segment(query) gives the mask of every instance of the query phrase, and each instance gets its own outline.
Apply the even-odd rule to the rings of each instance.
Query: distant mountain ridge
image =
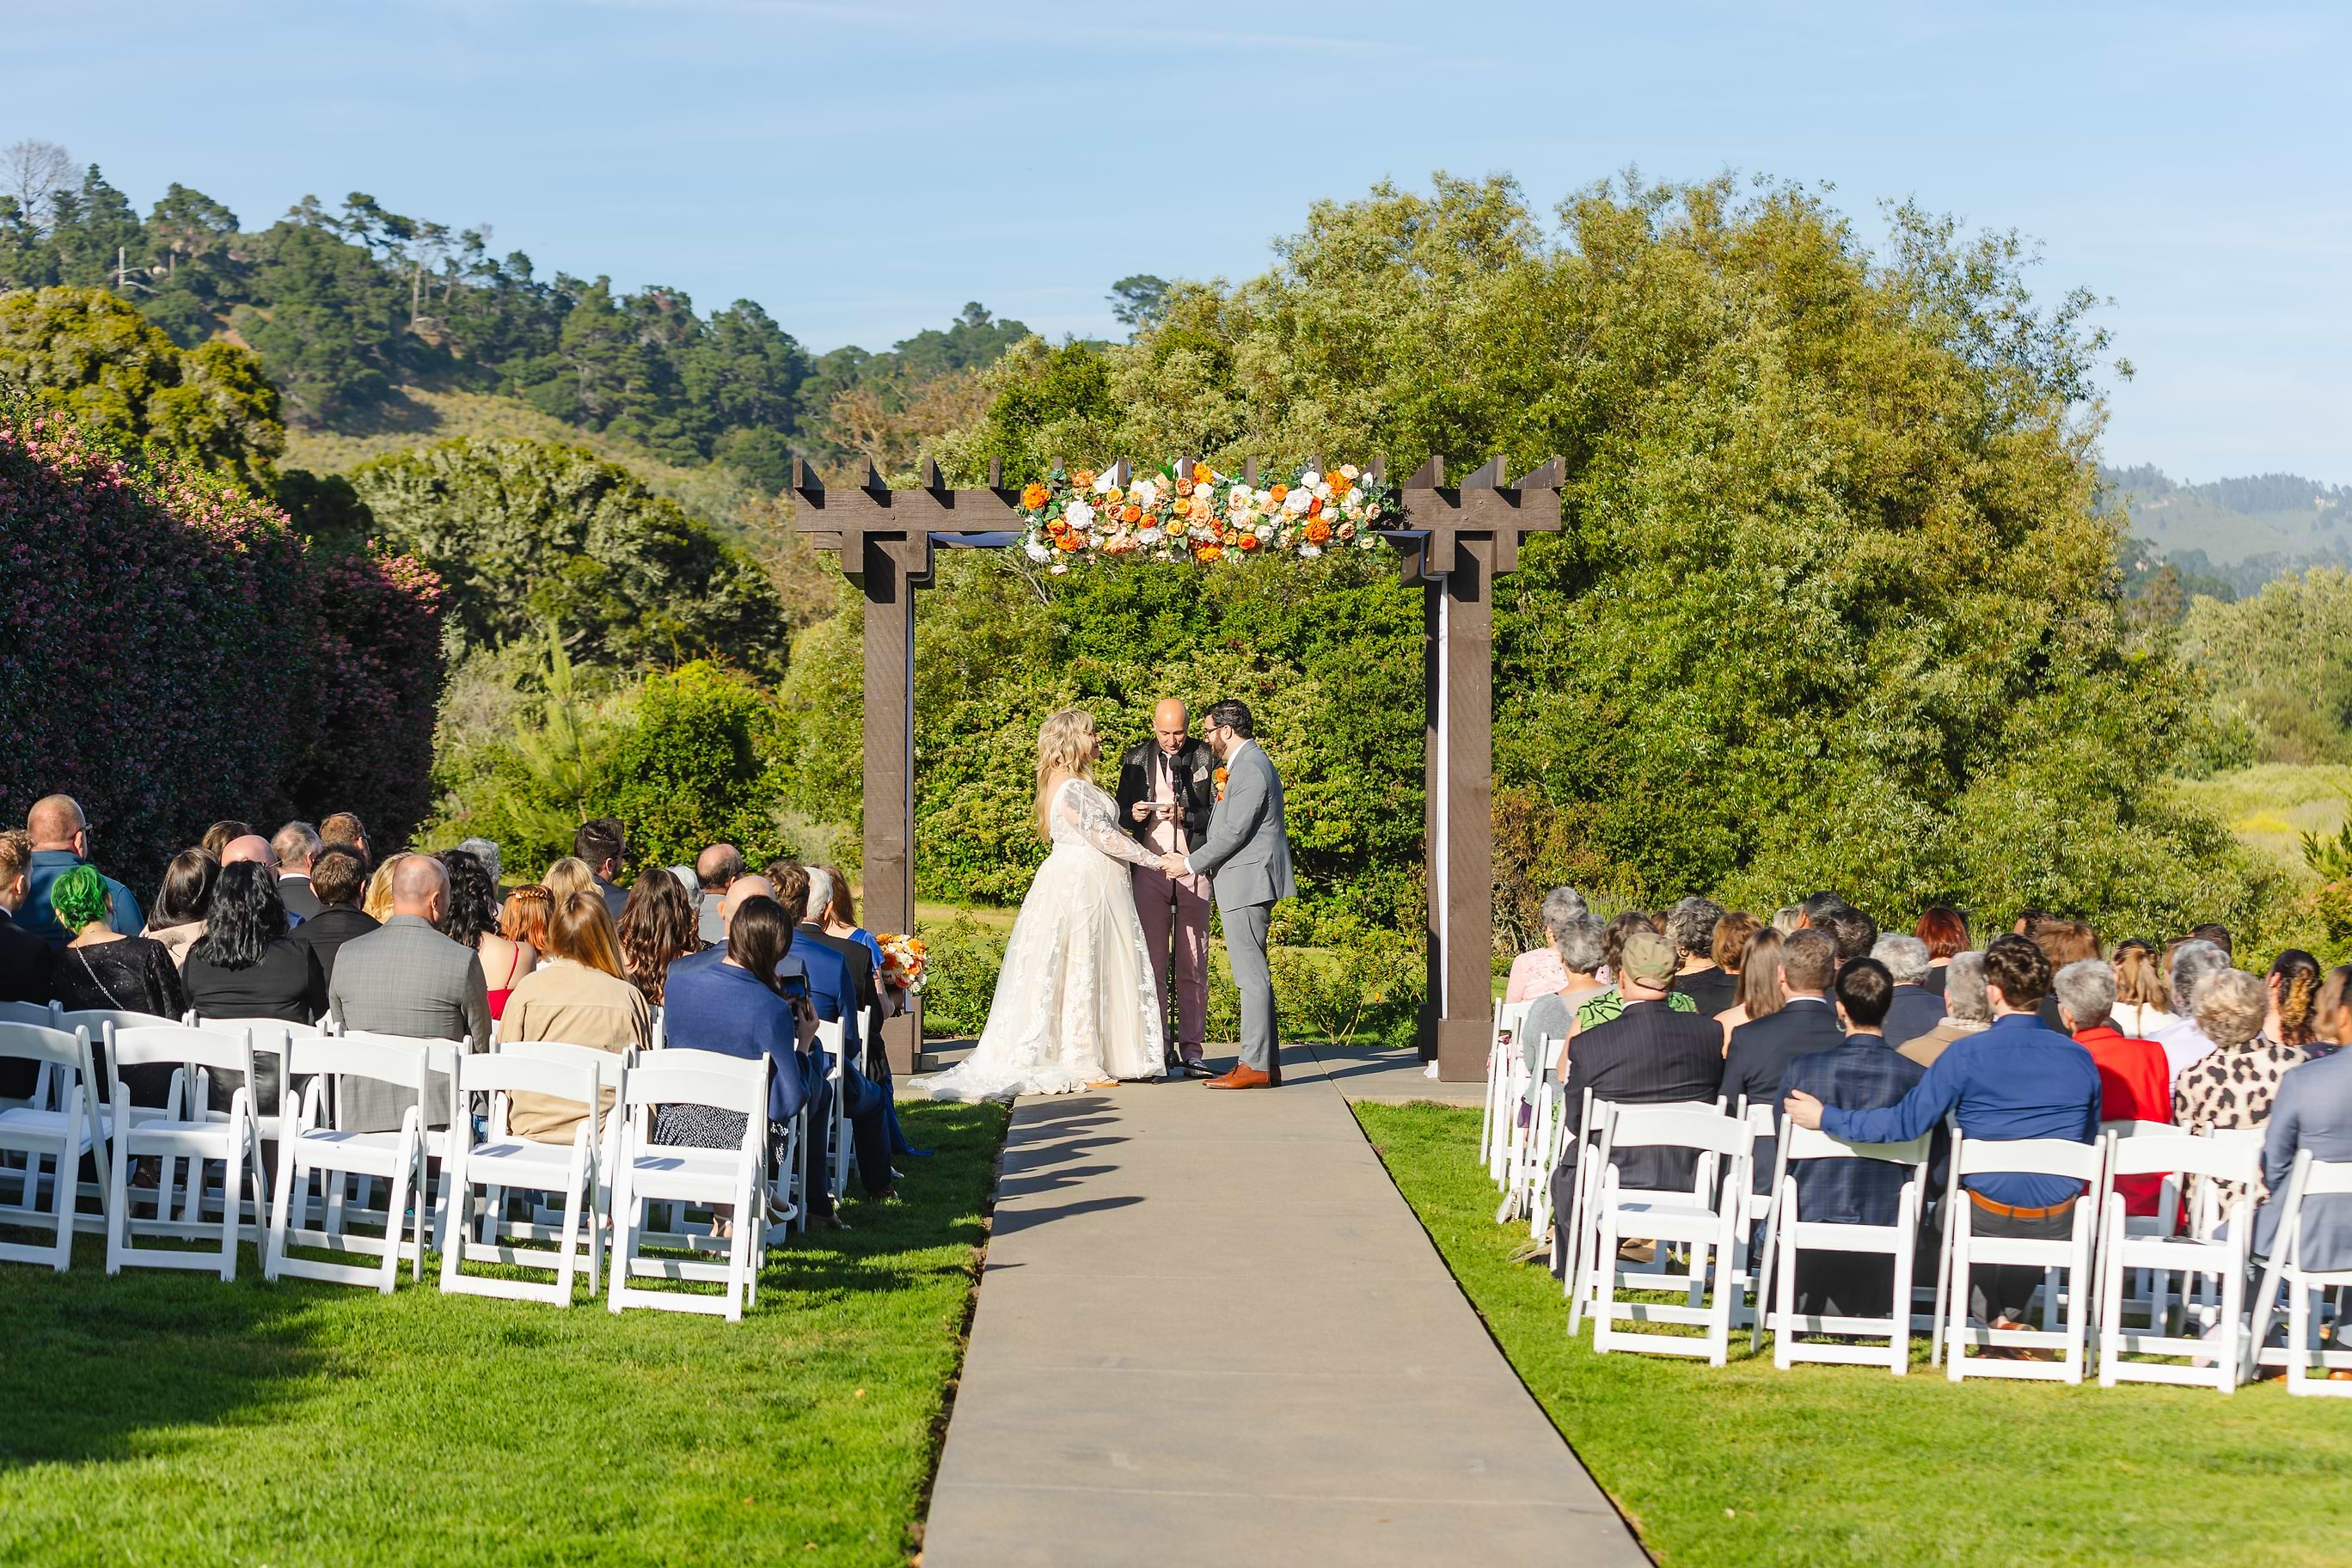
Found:
[[[2178,482],[2151,464],[2120,468],[2100,466],[2108,510],[2128,512],[2131,535],[2189,577],[2216,579],[2242,595],[2277,577],[2317,564],[2352,564],[2352,489],[2280,473],[2221,479],[2200,483]]]

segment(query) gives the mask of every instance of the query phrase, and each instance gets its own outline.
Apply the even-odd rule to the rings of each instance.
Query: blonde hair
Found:
[[[1064,709],[1051,715],[1041,726],[1038,743],[1036,813],[1040,837],[1051,838],[1050,817],[1053,793],[1063,780],[1072,777],[1086,778],[1090,774],[1087,742],[1098,734],[1091,713],[1076,709]]]
[[[553,861],[541,881],[549,890],[555,905],[560,908],[573,893],[597,892],[594,871],[584,859],[574,857],[565,857]]]
[[[376,867],[366,883],[362,900],[362,910],[380,923],[390,918],[393,912],[392,881],[394,866],[401,857],[394,854]]]

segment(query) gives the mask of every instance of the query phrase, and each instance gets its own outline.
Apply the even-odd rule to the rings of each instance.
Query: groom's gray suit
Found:
[[[1190,871],[1213,877],[1215,901],[1224,924],[1230,964],[1240,1000],[1240,1060],[1280,1082],[1278,1035],[1267,945],[1271,910],[1276,900],[1296,896],[1285,821],[1282,784],[1270,760],[1254,740],[1244,740],[1227,757],[1225,794],[1212,811],[1205,842],[1186,858]]]

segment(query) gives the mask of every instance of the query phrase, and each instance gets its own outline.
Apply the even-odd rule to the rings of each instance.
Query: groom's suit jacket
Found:
[[[1173,759],[1180,783],[1186,842],[1196,846],[1203,842],[1215,803],[1213,781],[1214,757],[1205,741],[1190,737]],[[1158,746],[1156,740],[1148,740],[1123,753],[1116,795],[1120,827],[1149,847],[1150,824],[1133,821],[1132,807],[1152,796],[1151,763]]]
[[[1265,905],[1296,895],[1285,820],[1283,790],[1274,766],[1263,749],[1251,740],[1236,749],[1228,761],[1225,795],[1213,808],[1205,840],[1187,858],[1192,872],[1213,876],[1217,907],[1222,910]]]

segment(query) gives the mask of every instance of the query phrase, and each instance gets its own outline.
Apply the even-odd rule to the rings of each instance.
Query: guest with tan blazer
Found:
[[[499,1025],[501,1041],[554,1041],[621,1054],[632,1047],[648,1047],[652,1034],[651,1007],[639,989],[625,978],[614,924],[602,898],[593,893],[573,893],[557,903],[548,921],[548,949],[536,967],[515,983]],[[587,1111],[583,1103],[536,1093],[516,1092],[509,1104],[508,1128],[514,1135],[540,1142],[568,1142]],[[603,1113],[610,1113],[614,1097],[608,1089],[601,1097]]]

